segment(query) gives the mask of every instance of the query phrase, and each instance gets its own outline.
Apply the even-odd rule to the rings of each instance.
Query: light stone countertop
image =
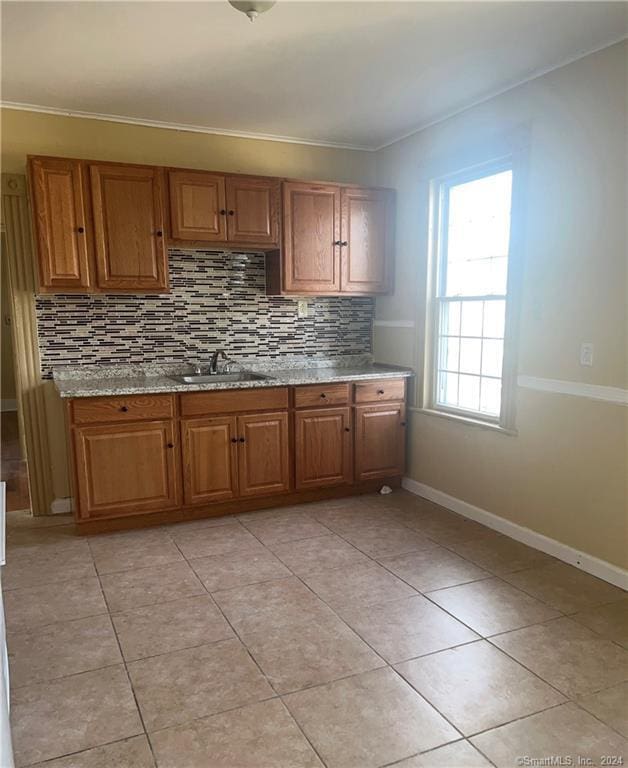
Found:
[[[214,382],[186,384],[177,381],[174,376],[189,372],[189,366],[89,366],[55,369],[54,381],[61,398],[71,398],[122,395],[133,395],[261,388],[406,377],[415,375],[411,369],[374,363],[366,356],[348,356],[344,358],[328,360],[298,360],[294,358],[287,362],[288,367],[282,367],[286,362],[281,359],[265,365],[257,361],[246,365],[244,361],[237,361],[235,369],[255,372],[268,377],[263,379],[231,382]]]

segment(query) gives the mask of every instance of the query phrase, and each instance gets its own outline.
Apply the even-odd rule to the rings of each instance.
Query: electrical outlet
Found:
[[[298,318],[307,318],[309,314],[308,300],[299,300],[297,303],[297,314]]]
[[[594,348],[593,343],[587,342],[582,342],[580,350],[580,366],[593,367],[593,356]]]

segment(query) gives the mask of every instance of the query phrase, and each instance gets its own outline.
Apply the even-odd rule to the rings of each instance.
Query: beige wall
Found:
[[[12,400],[16,398],[12,335],[11,326],[5,322],[5,318],[10,318],[11,314],[8,289],[8,272],[4,247],[0,255],[1,261],[1,273],[0,277],[1,283],[0,309],[1,337],[0,341],[1,349],[0,394],[2,400]]]
[[[375,352],[378,359],[421,368],[426,264],[428,179],[495,157],[513,146],[527,148],[526,209],[514,213],[523,217],[523,251],[524,269],[518,373],[532,376],[624,388],[628,387],[626,229],[627,43],[622,43],[566,66],[378,152],[378,183],[398,189],[396,294],[377,300],[378,319],[416,321],[416,329],[376,328]],[[414,411],[411,419],[409,477],[614,564],[628,566],[628,408],[603,402],[518,388],[517,393],[517,436],[505,435]],[[595,343],[594,367],[579,366],[579,350],[582,340]]]
[[[369,152],[188,132],[31,112],[2,109],[0,115],[2,134],[2,172],[7,173],[22,173],[25,169],[25,159],[28,154],[42,154],[126,162],[168,165],[194,168],[368,184],[374,183],[375,155]]]
[[[176,166],[367,184],[375,183],[375,154],[368,152],[186,132],[31,112],[2,109],[0,115],[2,150],[2,173],[25,173],[27,154],[39,154]],[[62,406],[52,384],[48,382],[45,387],[48,421],[46,428],[50,442],[54,496],[58,499],[70,494]]]

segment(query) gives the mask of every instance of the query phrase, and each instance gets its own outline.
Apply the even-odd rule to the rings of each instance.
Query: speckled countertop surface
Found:
[[[411,369],[373,363],[369,356],[356,355],[333,359],[311,360],[294,358],[269,361],[238,361],[231,370],[245,370],[264,375],[264,379],[244,381],[184,384],[172,377],[190,372],[189,366],[173,365],[119,366],[86,366],[71,368],[59,368],[54,371],[54,379],[57,390],[62,398],[205,391],[258,388],[406,377],[414,375]]]

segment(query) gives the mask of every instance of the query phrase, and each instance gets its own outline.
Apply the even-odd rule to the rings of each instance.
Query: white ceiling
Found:
[[[628,4],[621,2],[280,2],[253,24],[222,0],[215,2],[2,2],[2,102],[198,127],[224,132],[270,136],[374,149],[514,85],[619,40],[628,34]]]

